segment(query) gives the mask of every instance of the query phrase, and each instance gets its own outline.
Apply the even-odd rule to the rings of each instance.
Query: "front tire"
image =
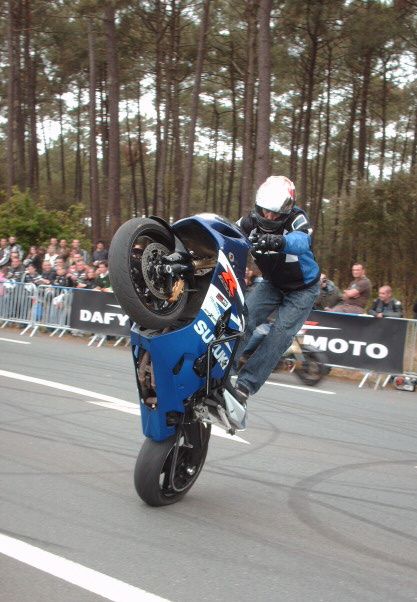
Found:
[[[179,435],[179,444],[177,461],[174,467],[173,462],[178,434],[176,434],[161,442],[157,442],[147,438],[142,446],[137,459],[134,472],[134,484],[139,497],[150,506],[158,507],[172,504],[182,499],[194,484],[202,469],[206,458],[212,426],[197,422],[182,426],[182,431]]]
[[[152,262],[151,255],[146,261],[147,253],[146,248],[153,249],[153,254],[158,260],[174,251],[174,239],[169,229],[162,224],[150,218],[133,218],[122,225],[115,234],[112,240],[109,253],[109,270],[112,287],[117,298],[123,310],[134,322],[143,327],[158,330],[169,326],[181,317],[187,304],[188,296],[188,283],[183,282],[184,288],[182,293],[174,300],[170,300],[169,294],[165,292],[161,283],[153,282],[146,269]]]
[[[326,365],[328,359],[326,354],[322,352],[314,350],[311,351],[303,349],[304,360],[300,365],[296,365],[294,372],[306,386],[314,386],[318,384],[328,372],[328,369]]]

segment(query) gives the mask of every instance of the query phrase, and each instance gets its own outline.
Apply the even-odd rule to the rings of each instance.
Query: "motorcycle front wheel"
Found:
[[[328,372],[328,369],[326,363],[328,359],[325,353],[315,350],[311,351],[303,349],[304,361],[302,361],[301,365],[296,365],[293,372],[298,376],[303,383],[309,386],[314,386],[318,384]]]
[[[174,238],[166,226],[151,218],[133,218],[122,225],[115,234],[112,240],[109,253],[109,271],[112,288],[123,310],[134,322],[143,327],[158,330],[171,325],[183,315],[188,299],[188,283],[180,278],[175,280],[171,289],[167,289],[166,280],[160,276],[160,267],[163,263],[164,257],[171,254],[174,250]]]
[[[202,469],[206,458],[211,431],[211,425],[195,422],[181,427],[180,432],[161,442],[157,442],[147,438],[142,446],[137,459],[134,472],[134,482],[135,488],[140,498],[149,505],[155,507],[169,505],[180,501],[194,484]]]

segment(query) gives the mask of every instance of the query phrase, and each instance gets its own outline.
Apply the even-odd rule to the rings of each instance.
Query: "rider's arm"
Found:
[[[298,256],[311,251],[311,239],[309,234],[303,231],[294,231],[288,233],[284,235],[285,245],[282,252]]]

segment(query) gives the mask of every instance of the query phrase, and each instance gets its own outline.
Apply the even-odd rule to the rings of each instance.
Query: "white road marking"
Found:
[[[25,341],[12,339],[0,337],[0,341],[4,341],[12,343],[27,345],[29,345],[32,343]]]
[[[273,381],[266,381],[265,384],[287,388],[291,388],[295,389],[304,390],[309,392],[325,394],[329,395],[336,394],[335,392],[326,390],[318,389],[315,387],[306,387],[288,384],[280,383]],[[237,376],[232,376],[231,379],[234,383],[237,379]]]
[[[169,602],[168,600],[104,574],[67,559],[46,551],[22,541],[0,533],[0,553],[31,566],[114,602]]]
[[[331,395],[336,394],[335,392],[326,390],[318,389],[315,387],[307,387],[287,384],[274,382],[270,381],[266,381],[266,384],[270,385],[296,389],[301,390],[308,391],[311,393],[317,393]]]
[[[4,370],[0,370],[0,376],[28,382],[56,389],[99,400],[99,402],[90,400],[84,400],[88,403],[101,406],[106,408],[136,415],[140,415],[138,404],[130,402],[114,397],[102,394],[89,390],[60,383],[53,381],[42,379]],[[236,435],[230,435],[217,425],[212,425],[212,434],[219,437],[246,444],[251,443]]]

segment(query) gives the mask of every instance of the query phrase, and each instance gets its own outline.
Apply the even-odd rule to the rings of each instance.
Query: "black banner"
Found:
[[[403,372],[403,357],[408,320],[384,318],[379,319],[369,316],[358,316],[332,313],[330,312],[312,311],[308,321],[317,322],[317,325],[309,326],[304,337],[304,342],[326,352],[328,356],[330,364],[380,372]]]
[[[128,316],[124,314],[113,293],[78,289],[73,289],[73,296],[70,319],[70,328],[89,332],[114,336],[130,336],[130,325]]]

